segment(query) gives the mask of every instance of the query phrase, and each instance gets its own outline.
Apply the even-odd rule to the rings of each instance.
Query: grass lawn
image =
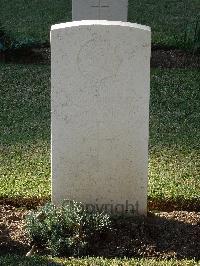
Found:
[[[149,175],[149,196],[154,198],[191,199],[200,198],[200,112],[200,72],[196,71],[180,70],[175,70],[160,70],[152,71],[151,82],[150,126],[150,146]]]
[[[0,87],[1,93],[1,101],[0,106],[1,110],[0,119],[1,123],[0,146],[1,151],[0,156],[1,157],[0,170],[1,175],[0,178],[0,196],[37,196],[41,197],[50,195],[50,76],[50,68],[36,65],[29,66],[17,65],[0,65],[0,77],[1,83]]]
[[[50,265],[53,266],[57,266],[61,265],[70,266],[196,266],[200,265],[200,262],[199,262],[192,260],[166,260],[144,259],[140,259],[142,260],[134,259],[107,259],[97,258],[75,259],[60,259],[56,258],[52,259],[47,257],[38,257],[40,256],[32,257],[28,258],[19,256],[15,256],[9,255],[11,256],[0,257],[0,265],[5,266],[21,266],[26,265],[33,266],[37,265],[44,266]],[[18,262],[17,264],[15,263]]]
[[[0,197],[15,197],[19,196],[26,197],[46,197],[50,196],[50,70],[49,66],[29,65],[22,65],[2,64],[0,67],[0,88],[1,92],[0,103],[0,162]],[[149,162],[149,197],[156,199],[179,199],[194,200],[200,197],[200,149],[199,145],[200,133],[200,121],[199,117],[200,103],[200,93],[199,89],[200,79],[200,72],[193,70],[152,70],[151,83],[150,143],[149,153],[150,157]]]
[[[160,1],[154,0],[129,0],[129,21],[148,25],[152,27],[153,37],[153,43],[159,45],[163,45],[181,47],[185,46],[184,41],[185,31],[191,40],[194,35],[195,23],[198,19],[200,7],[200,0],[164,0]],[[27,42],[36,41],[44,43],[44,42],[49,41],[49,31],[52,24],[69,21],[71,20],[71,0],[28,0],[14,0],[10,1],[6,0],[0,0],[0,23],[4,26],[7,33],[19,42]]]

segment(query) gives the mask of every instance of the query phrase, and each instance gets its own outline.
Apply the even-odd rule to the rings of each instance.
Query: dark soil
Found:
[[[113,219],[113,230],[97,239],[94,239],[92,254],[96,256],[113,257],[141,257],[152,258],[150,257],[187,259],[194,258],[200,260],[200,212],[173,211],[168,213],[167,212],[149,213],[147,218],[130,218],[119,218]],[[25,254],[31,248],[24,227],[24,218],[28,211],[27,209],[18,209],[9,205],[0,205],[0,255],[10,253]]]
[[[29,243],[26,236],[24,228],[25,222],[24,224],[24,219],[25,215],[29,212],[25,209],[18,209],[14,207],[7,205],[0,205],[0,255],[8,253],[22,253],[29,249]]]
[[[151,211],[164,211],[168,212],[177,211],[185,211],[196,212],[200,212],[200,199],[195,199],[191,200],[182,198],[176,199],[156,199],[148,197],[148,210]],[[45,203],[50,202],[52,198],[48,197],[44,197],[42,198],[34,197],[28,198],[20,197],[18,196],[17,198],[7,197],[0,197],[0,205],[9,205],[18,208],[25,208],[29,210],[34,209],[35,209],[39,206],[45,205]]]
[[[115,220],[115,230],[111,235],[111,239],[106,248],[103,254],[101,248],[97,254],[99,256],[106,254],[109,256],[118,257],[141,257],[152,258],[150,257],[165,258],[190,259],[194,258],[200,260],[200,213],[181,211],[168,212],[149,213],[147,218],[139,218],[135,220],[133,218],[129,218],[122,220]]]
[[[200,54],[194,54],[182,50],[152,47],[151,67],[166,68],[200,68]],[[0,62],[9,63],[32,64],[50,64],[50,60],[51,56],[49,47],[38,47],[34,48],[25,48],[16,50],[12,50],[0,55]]]
[[[164,50],[161,49],[157,50],[152,50],[151,65],[151,67],[168,68],[200,68],[200,55],[196,55],[180,50],[174,49],[176,50]]]

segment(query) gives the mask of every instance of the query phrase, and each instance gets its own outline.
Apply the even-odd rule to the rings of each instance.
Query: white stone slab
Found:
[[[120,21],[127,21],[128,9],[128,0],[72,0],[72,19],[73,21],[84,20],[101,20]]]
[[[51,71],[52,93],[51,97],[52,123],[52,199],[55,204],[59,203],[64,199],[76,200],[85,204],[91,204],[91,208],[116,212],[124,211],[127,207],[131,211],[132,204],[139,214],[146,214],[147,208],[147,179],[148,157],[148,133],[150,81],[150,63],[151,33],[149,27],[130,23],[101,21],[83,21],[60,24],[52,26],[51,35]]]

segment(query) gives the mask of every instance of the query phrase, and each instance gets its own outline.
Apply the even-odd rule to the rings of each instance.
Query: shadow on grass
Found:
[[[21,256],[17,255],[10,255],[12,254],[0,257],[0,265],[3,266],[11,266],[22,265],[35,266],[39,265],[40,266],[59,266],[64,264],[53,262],[50,258],[38,256],[30,257]]]

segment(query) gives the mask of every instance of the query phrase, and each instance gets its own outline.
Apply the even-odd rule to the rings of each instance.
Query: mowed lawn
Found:
[[[127,21],[148,25],[152,28],[152,38],[153,44],[180,47],[191,46],[194,38],[194,34],[196,22],[200,19],[200,0],[164,0],[160,1],[156,0],[129,0],[129,17]],[[4,27],[7,34],[18,42],[26,43],[37,42],[43,43],[45,42],[49,42],[49,37],[50,25],[63,22],[71,21],[71,0],[22,0],[14,0],[10,1],[6,0],[0,0],[0,24]]]
[[[31,197],[35,196],[40,197],[50,197],[50,84],[50,67],[41,65],[22,65],[2,64],[0,67],[0,89],[1,93],[0,104],[0,197]],[[193,70],[152,70],[151,78],[150,129],[149,158],[149,188],[148,193],[150,198],[157,199],[179,199],[194,200],[200,197],[200,112],[200,92],[199,88],[200,80],[200,72]]]
[[[145,259],[110,259],[96,258],[74,259],[75,258],[65,259],[53,258],[34,256],[30,257],[20,256],[9,255],[0,257],[0,265],[5,266],[14,266],[18,265],[23,266],[36,266],[34,265],[47,266],[49,265],[54,266],[63,266],[61,265],[68,266],[156,266],[196,266],[200,265],[200,262],[193,260],[177,260],[173,259],[167,260]],[[20,263],[16,265],[16,261]]]

